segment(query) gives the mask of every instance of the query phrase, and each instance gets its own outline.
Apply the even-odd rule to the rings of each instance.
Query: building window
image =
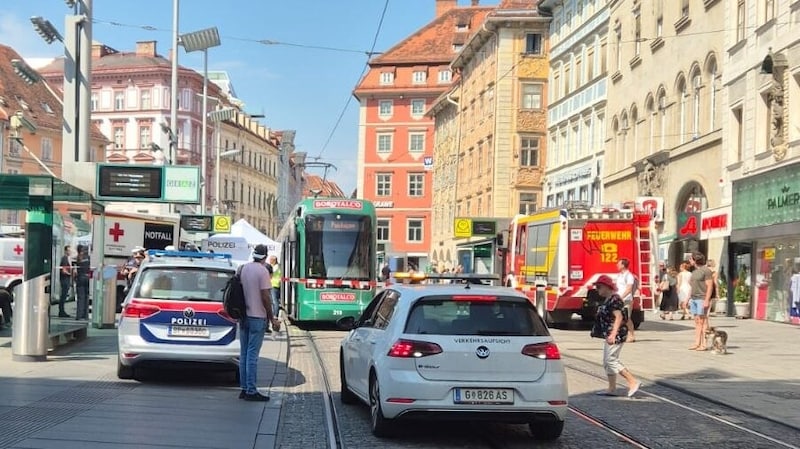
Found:
[[[383,133],[385,134],[377,134],[377,141],[378,147],[376,152],[386,154],[392,152],[393,140],[393,134]]]
[[[641,49],[641,41],[642,43],[641,34],[641,15],[638,8],[635,15],[634,30],[634,47],[636,56],[640,55]]]
[[[522,93],[521,103],[522,109],[542,109],[542,85],[537,83],[522,83],[521,93]]]
[[[90,99],[90,105],[91,111],[95,111],[98,110],[99,104],[99,98],[97,94],[98,93],[92,93]]]
[[[424,71],[414,71],[412,75],[412,80],[413,84],[424,84],[426,81],[427,77],[427,73]]]
[[[141,91],[140,96],[140,107],[142,110],[146,110],[151,109],[151,93],[150,89],[146,89]]]
[[[124,92],[116,92],[114,98],[114,109],[117,110],[123,110],[125,106],[125,97]]]
[[[447,83],[451,82],[452,78],[452,74],[451,70],[443,69],[438,72],[438,82],[441,83]]]
[[[378,219],[376,225],[376,237],[378,241],[390,241],[390,220],[384,219]]]
[[[416,153],[420,153],[424,152],[425,148],[425,133],[413,132],[415,133],[409,133],[409,152]]]
[[[738,162],[743,160],[744,129],[743,116],[743,107],[740,106],[732,110],[733,126],[733,130],[732,128],[735,154],[734,162]]]
[[[420,117],[424,115],[425,111],[425,99],[415,99],[411,101],[411,115],[414,117]]]
[[[125,148],[125,142],[124,127],[114,127],[113,133],[114,141],[114,149],[121,149]]]
[[[412,173],[408,175],[408,196],[413,197],[420,197],[424,195],[424,174],[420,173]]]
[[[149,148],[151,141],[151,125],[144,125],[139,127],[139,134],[140,148]]]
[[[384,197],[391,195],[392,183],[392,175],[389,173],[378,173],[376,176],[376,196]]]
[[[763,23],[768,22],[775,18],[775,0],[764,0],[764,12]]]
[[[689,16],[690,8],[689,6],[690,2],[689,0],[681,0],[681,16],[682,18],[687,17]]]
[[[745,38],[746,11],[746,4],[745,0],[738,0],[737,4],[736,21],[736,41],[739,42],[743,41]]]
[[[537,204],[537,194],[530,192],[519,192],[519,214],[525,214],[525,215],[534,213],[537,209],[536,202]]]
[[[51,138],[47,137],[41,137],[41,150],[42,160],[49,161],[53,160],[53,143]]]
[[[410,219],[407,223],[407,242],[423,242],[423,220],[419,219]]]
[[[622,33],[621,26],[618,26],[615,31],[615,38],[616,36],[615,45],[615,71],[621,71],[622,54]]]
[[[692,138],[698,138],[700,133],[701,97],[702,82],[699,70],[694,74],[692,79],[693,97],[693,103],[692,107],[693,111],[692,118]]]
[[[540,137],[521,137],[520,154],[520,166],[527,167],[534,167],[539,166],[539,145]]]
[[[393,110],[393,100],[379,100],[379,116],[383,118],[391,117]]]
[[[588,186],[581,186],[579,189],[579,200],[583,202],[588,202],[589,200]]]
[[[382,85],[389,85],[393,84],[394,80],[394,73],[392,72],[383,72],[382,74],[381,72],[380,83]]]
[[[542,54],[542,35],[538,33],[527,33],[526,36],[526,42],[525,53],[531,55],[538,55]]]
[[[463,48],[463,44],[453,44],[452,49],[453,47],[453,51],[457,53],[458,52]]]

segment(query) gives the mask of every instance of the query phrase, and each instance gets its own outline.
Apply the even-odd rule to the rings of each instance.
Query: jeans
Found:
[[[272,287],[271,290],[272,308],[274,318],[279,318],[280,296],[280,288]]]
[[[76,311],[76,319],[81,320],[88,320],[88,303],[89,283],[89,279],[84,279],[78,278],[76,285],[77,306]]]
[[[65,315],[66,313],[64,308],[71,286],[71,277],[60,277],[60,288],[59,311],[59,315]]]
[[[257,369],[259,356],[266,330],[267,324],[265,318],[247,317],[239,322],[240,354],[239,366],[240,374],[240,388],[248,394],[254,394],[258,392],[256,387],[257,377]]]

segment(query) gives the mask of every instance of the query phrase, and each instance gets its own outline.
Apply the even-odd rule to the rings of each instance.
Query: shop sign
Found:
[[[703,240],[717,238],[722,238],[730,236],[731,232],[731,217],[732,209],[730,205],[725,207],[718,208],[701,212],[700,217],[700,239]]]
[[[777,168],[766,173],[738,180],[733,182],[732,215],[732,230],[761,227],[770,225],[800,221],[800,165],[796,164],[791,166]]]
[[[664,197],[643,197],[637,197],[635,203],[638,208],[651,211],[651,212],[655,222],[660,223],[664,221]]]
[[[393,201],[376,201],[373,203],[375,208],[392,208],[395,206],[394,205]]]
[[[678,239],[691,239],[696,240],[700,238],[701,222],[700,213],[693,212],[689,213],[685,212],[681,212],[678,216],[677,225],[678,223],[677,234]]]
[[[587,178],[591,177],[592,172],[591,167],[589,165],[576,169],[561,175],[556,176],[554,182],[555,186],[560,186],[578,181]]]

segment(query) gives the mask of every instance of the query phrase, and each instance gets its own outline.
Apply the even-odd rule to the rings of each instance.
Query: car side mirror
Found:
[[[341,330],[346,330],[348,331],[356,328],[357,326],[356,318],[351,316],[343,317],[336,321],[336,327]]]

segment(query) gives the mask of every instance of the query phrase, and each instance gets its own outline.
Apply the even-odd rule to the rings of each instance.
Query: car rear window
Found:
[[[463,335],[545,336],[549,336],[549,332],[545,324],[531,304],[526,299],[513,297],[465,296],[461,297],[445,296],[422,297],[410,310],[405,329],[405,333],[420,334]]]
[[[224,289],[234,272],[201,268],[183,268],[155,267],[141,271],[135,287],[134,297],[144,299],[171,300],[186,300],[222,302]]]

